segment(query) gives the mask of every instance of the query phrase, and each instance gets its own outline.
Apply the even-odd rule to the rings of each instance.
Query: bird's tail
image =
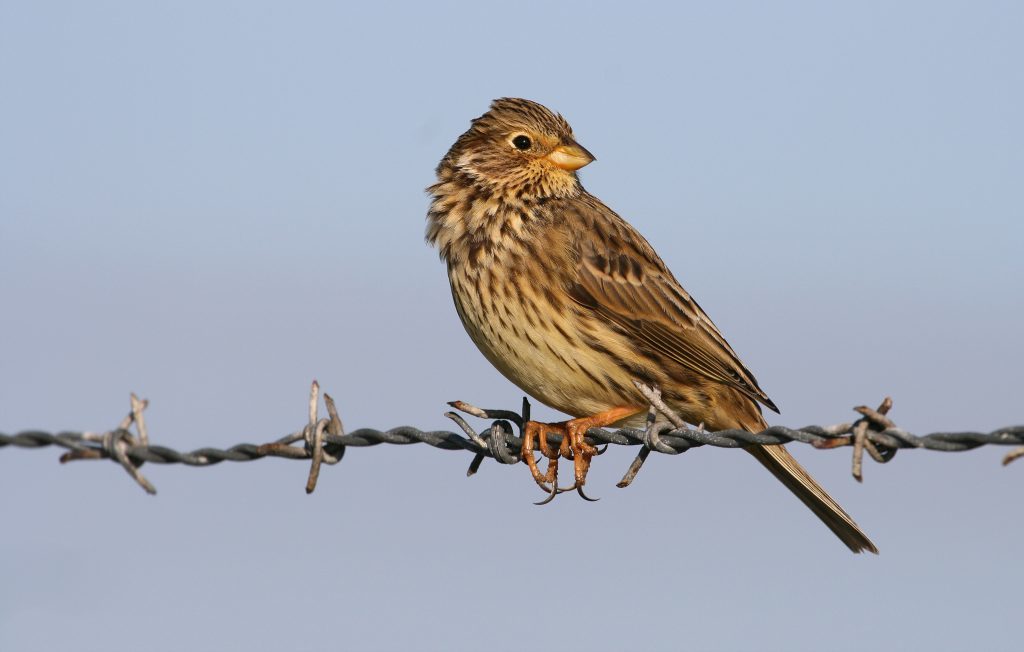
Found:
[[[854,521],[796,460],[783,445],[764,445],[745,448],[752,455],[807,506],[855,554],[866,550],[876,554],[878,550],[866,535],[862,532]],[[714,424],[715,429],[738,428],[753,432],[758,432],[768,427],[757,405],[753,401],[745,400],[729,412],[724,423]]]
[[[803,502],[855,554],[866,550],[878,554],[877,548],[859,528],[853,520],[807,472],[783,445],[767,445],[763,446],[753,446],[746,449],[779,480]]]

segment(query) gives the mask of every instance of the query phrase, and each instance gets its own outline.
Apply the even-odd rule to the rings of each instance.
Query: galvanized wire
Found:
[[[809,426],[795,429],[783,426],[773,426],[757,434],[735,429],[711,432],[688,429],[668,429],[659,433],[660,440],[676,454],[704,445],[727,448],[739,448],[752,445],[827,442],[846,435],[833,433],[835,427]],[[873,433],[871,437],[877,444],[896,449],[919,449],[948,452],[962,452],[986,445],[1024,446],[1024,425],[1007,427],[986,433],[972,431],[940,432],[918,436],[896,428]],[[343,435],[326,435],[324,443],[347,447],[365,447],[386,444],[403,445],[421,443],[443,450],[464,450],[494,458],[488,447],[482,447],[467,437],[451,431],[424,431],[412,426],[402,426],[386,430],[362,428]],[[185,452],[159,445],[131,445],[125,451],[134,463],[181,464],[192,466],[211,466],[224,461],[245,462],[278,455],[261,450],[262,445],[243,443],[225,449],[206,447]],[[37,448],[55,446],[74,451],[96,451],[99,457],[107,457],[99,443],[82,432],[66,431],[55,433],[37,430],[28,430],[11,435],[0,432],[0,447]],[[624,428],[614,431],[594,429],[588,432],[588,441],[596,445],[607,444],[634,446],[644,446],[645,430]],[[516,450],[522,443],[518,436],[503,430],[499,439],[506,448]],[[494,428],[490,426],[477,435],[485,442],[495,437]],[[556,433],[549,437],[555,445],[561,441]],[[131,434],[116,429],[113,434]]]
[[[34,429],[11,435],[0,432],[0,448],[13,447],[29,449],[55,446],[67,450],[60,462],[85,459],[110,459],[119,463],[151,494],[156,491],[137,470],[143,463],[174,464],[203,467],[225,462],[246,462],[270,457],[315,460],[306,491],[313,491],[320,462],[334,464],[341,460],[347,447],[364,447],[385,444],[405,445],[421,443],[443,450],[467,451],[475,455],[468,474],[474,473],[486,457],[505,464],[518,463],[522,439],[513,433],[510,421],[520,428],[529,417],[529,406],[524,399],[523,413],[500,410],[482,410],[457,401],[453,406],[478,417],[494,420],[491,426],[478,433],[460,416],[448,413],[465,434],[441,430],[425,431],[408,425],[385,430],[366,428],[344,433],[330,397],[326,397],[330,419],[317,419],[316,410],[319,388],[314,384],[310,402],[310,423],[302,430],[263,445],[244,443],[225,448],[208,447],[182,452],[166,446],[149,444],[142,413],[147,403],[133,398],[132,411],[116,429],[102,433],[67,431],[53,433]],[[642,446],[641,453],[619,486],[628,485],[650,451],[676,455],[703,445],[727,448],[798,442],[824,449],[850,445],[855,447],[854,474],[860,480],[857,437],[876,461],[887,462],[901,449],[920,449],[947,452],[968,451],[985,445],[1024,446],[1024,425],[1011,426],[988,432],[964,431],[939,432],[918,436],[893,426],[884,415],[888,408],[885,403],[879,411],[857,408],[865,418],[832,426],[808,426],[800,428],[773,426],[757,433],[734,429],[711,432],[651,420],[648,429],[624,428],[616,430],[592,429],[586,439],[594,445]],[[552,432],[548,440],[556,447],[560,442],[560,436]],[[1006,457],[1004,464],[1024,454],[1016,450]],[[128,429],[134,423],[137,436]]]

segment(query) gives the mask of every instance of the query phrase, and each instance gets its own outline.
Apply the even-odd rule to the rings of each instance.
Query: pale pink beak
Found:
[[[558,146],[550,153],[546,157],[553,165],[564,170],[573,171],[580,169],[595,160],[595,157],[587,150],[574,141],[569,142]]]

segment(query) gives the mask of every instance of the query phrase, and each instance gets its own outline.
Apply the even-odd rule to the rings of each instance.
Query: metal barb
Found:
[[[326,430],[326,434],[336,437],[340,437],[344,435],[344,427],[339,415],[333,398],[328,394],[324,392],[324,402],[328,412],[329,420]],[[344,457],[345,451],[345,446],[341,444],[324,443],[324,462],[328,464],[337,464]]]
[[[852,474],[857,482],[863,482],[863,454],[865,449],[877,463],[886,463],[895,456],[896,449],[884,446],[882,452],[869,437],[872,425],[876,430],[884,431],[896,428],[895,424],[886,416],[893,405],[892,397],[885,397],[876,411],[866,406],[858,406],[853,409],[864,416],[854,423],[852,436],[853,442],[852,465]]]
[[[116,461],[136,483],[151,495],[156,495],[156,488],[138,469],[146,461],[133,454],[138,449],[149,449],[148,435],[142,413],[148,406],[148,400],[140,400],[133,392],[130,396],[130,413],[125,416],[114,430],[101,433],[62,433],[54,437],[54,444],[64,446],[72,450],[58,458],[61,464],[71,461],[91,459],[111,459]],[[129,429],[135,423],[138,439],[132,435]],[[3,441],[5,436],[0,433],[0,447],[6,445]],[[78,435],[80,442],[75,442],[70,439],[72,435]]]
[[[309,404],[309,422],[303,430],[306,450],[312,460],[305,490],[308,495],[315,490],[323,457],[323,436],[326,422],[320,423],[318,419],[319,391],[319,383],[314,379],[311,385]]]
[[[1002,465],[1005,466],[1009,464],[1019,458],[1024,456],[1024,447],[1020,447],[1011,451],[1003,458]]]

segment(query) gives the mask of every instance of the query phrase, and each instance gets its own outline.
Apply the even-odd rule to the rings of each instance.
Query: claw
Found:
[[[551,489],[547,496],[544,500],[533,503],[538,506],[542,506],[548,504],[560,493],[557,485],[552,485]]]
[[[542,484],[540,481],[536,481],[537,486],[540,488],[542,492],[546,494],[550,493],[551,489],[551,487],[550,486],[546,484]]]
[[[600,498],[590,498],[585,494],[581,485],[577,485],[576,490],[580,497],[587,501],[592,502],[597,502]]]
[[[546,499],[540,502],[535,503],[533,504],[540,505],[547,504],[553,500],[555,496],[575,490],[582,499],[591,502],[596,502],[601,499],[595,498],[591,498],[585,494],[581,485],[573,483],[574,485],[567,487],[562,487],[552,486],[552,490]]]

